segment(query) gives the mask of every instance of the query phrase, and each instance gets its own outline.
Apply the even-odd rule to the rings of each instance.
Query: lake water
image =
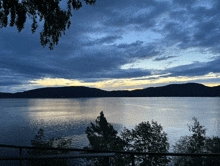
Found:
[[[40,128],[44,129],[46,138],[59,137],[73,138],[73,147],[80,148],[89,144],[84,131],[90,122],[94,122],[102,110],[109,123],[113,124],[114,128],[119,132],[125,127],[131,129],[136,125],[143,121],[156,121],[163,126],[164,131],[168,134],[169,143],[172,145],[182,136],[191,134],[189,133],[187,124],[193,124],[192,118],[195,116],[199,121],[201,125],[204,125],[207,130],[207,136],[220,136],[220,98],[203,98],[163,97],[151,98],[145,97],[147,98],[91,98],[69,99],[0,99],[0,144],[21,145],[31,145],[30,141],[34,138]]]

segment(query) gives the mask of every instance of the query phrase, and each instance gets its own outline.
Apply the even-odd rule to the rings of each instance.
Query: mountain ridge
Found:
[[[150,87],[143,89],[139,89],[130,91],[126,90],[111,91],[107,91],[95,88],[86,87],[82,86],[75,86],[55,87],[48,87],[30,90],[22,92],[12,93],[1,93],[0,91],[0,98],[73,98],[106,97],[220,97],[220,86],[212,87],[208,87],[202,84],[194,83],[186,83],[184,84],[171,84],[163,86],[157,87]]]

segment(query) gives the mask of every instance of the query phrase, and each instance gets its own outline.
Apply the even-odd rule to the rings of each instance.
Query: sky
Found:
[[[191,82],[199,83],[209,86],[216,86],[220,84],[220,0],[214,0],[116,0],[96,0],[95,6],[87,5],[83,2],[83,7],[78,10],[72,10],[71,26],[59,40],[59,44],[55,46],[54,50],[49,50],[48,45],[44,48],[40,42],[40,33],[43,28],[43,22],[38,22],[38,28],[33,35],[31,29],[32,20],[27,17],[24,29],[19,34],[16,27],[12,27],[8,26],[0,29],[0,92],[9,92],[14,93],[43,87],[72,86],[84,86],[97,88],[109,91],[114,90],[130,90],[151,87],[163,86],[169,84],[179,84]],[[61,8],[67,10],[67,0],[62,0],[60,3]]]

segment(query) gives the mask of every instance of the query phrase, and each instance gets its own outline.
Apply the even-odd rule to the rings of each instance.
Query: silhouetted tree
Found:
[[[66,26],[69,29],[71,23],[69,18],[72,16],[71,12],[71,8],[77,10],[82,7],[82,2],[79,0],[68,0],[67,5],[67,10],[62,10],[59,6],[59,2],[62,0],[23,0],[20,3],[19,0],[0,0],[0,28],[8,26],[8,18],[9,14],[11,15],[10,26],[12,27],[16,25],[19,33],[24,27],[24,24],[26,20],[27,16],[33,20],[32,27],[32,32],[33,34],[38,26],[37,23],[37,16],[39,16],[41,22],[44,18],[44,28],[40,35],[41,44],[44,48],[49,42],[49,48],[52,50],[55,44],[58,45],[59,37],[63,36],[61,32],[65,35]],[[87,4],[94,5],[97,0],[83,0]]]
[[[53,138],[49,140],[43,140],[44,136],[45,137],[43,133],[44,131],[43,129],[39,129],[38,134],[36,135],[34,140],[31,140],[31,143],[34,147],[49,148],[55,147],[60,148],[70,148],[71,146],[71,139],[67,139],[61,138],[57,139]],[[34,166],[68,166],[69,164],[68,159],[35,159],[33,160],[28,160],[27,165]],[[68,153],[68,151],[58,150],[45,150],[37,149],[33,149],[28,151],[28,154],[32,156],[36,156],[51,155],[55,155],[64,154]]]
[[[218,137],[208,137],[206,140],[206,151],[209,153],[220,153],[220,138]],[[219,166],[220,164],[220,159],[217,157],[206,157],[206,165]]]
[[[87,127],[86,131],[87,137],[90,143],[90,147],[83,148],[86,149],[100,150],[115,151],[123,151],[123,148],[125,144],[125,142],[118,136],[117,135],[118,132],[114,129],[112,125],[108,123],[104,115],[103,110],[101,113],[100,111],[100,116],[98,116],[95,122],[95,124],[91,122],[91,126]],[[123,166],[124,164],[123,156],[119,154],[118,154],[114,157],[113,161],[115,165],[118,165]],[[96,159],[89,159],[93,161],[95,165],[106,165],[107,162],[108,164],[108,160],[105,159],[107,158],[100,158]]]
[[[166,132],[162,132],[163,129],[161,125],[157,124],[157,122],[152,121],[152,124],[149,123],[149,121],[147,122],[143,122],[137,125],[134,129],[130,130],[125,128],[124,129],[121,133],[121,136],[124,141],[127,142],[126,148],[125,149],[130,151],[141,152],[168,152],[169,146],[169,145]],[[165,156],[149,156],[137,155],[136,159],[140,165],[144,165],[159,166],[166,165],[169,161],[169,159]]]
[[[216,137],[211,138],[207,137],[206,136],[206,130],[203,125],[202,127],[198,121],[194,116],[193,121],[194,119],[194,125],[188,125],[189,129],[189,131],[193,133],[192,134],[191,136],[187,136],[181,137],[178,141],[174,146],[174,152],[179,153],[220,153],[220,138]],[[204,166],[211,165],[215,166],[220,165],[220,162],[218,158],[214,157],[193,157],[188,156],[184,157],[174,157],[173,160],[176,166],[183,166],[187,165],[192,166],[199,165]]]

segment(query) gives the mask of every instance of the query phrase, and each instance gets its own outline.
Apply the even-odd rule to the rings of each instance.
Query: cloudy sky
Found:
[[[83,86],[94,87],[106,90],[117,90],[142,88],[160,86],[175,83],[197,82],[209,86],[220,85],[220,0],[123,0],[97,0],[95,6],[83,4],[81,9],[72,12],[71,25],[64,35],[60,38],[59,43],[51,52],[47,45],[44,49],[40,43],[40,33],[43,27],[43,22],[38,23],[39,26],[33,35],[31,29],[32,20],[26,19],[25,27],[19,34],[16,27],[9,27],[0,29],[0,92],[16,92],[43,87],[54,86]],[[66,0],[63,0],[60,4],[63,9],[66,9]]]

